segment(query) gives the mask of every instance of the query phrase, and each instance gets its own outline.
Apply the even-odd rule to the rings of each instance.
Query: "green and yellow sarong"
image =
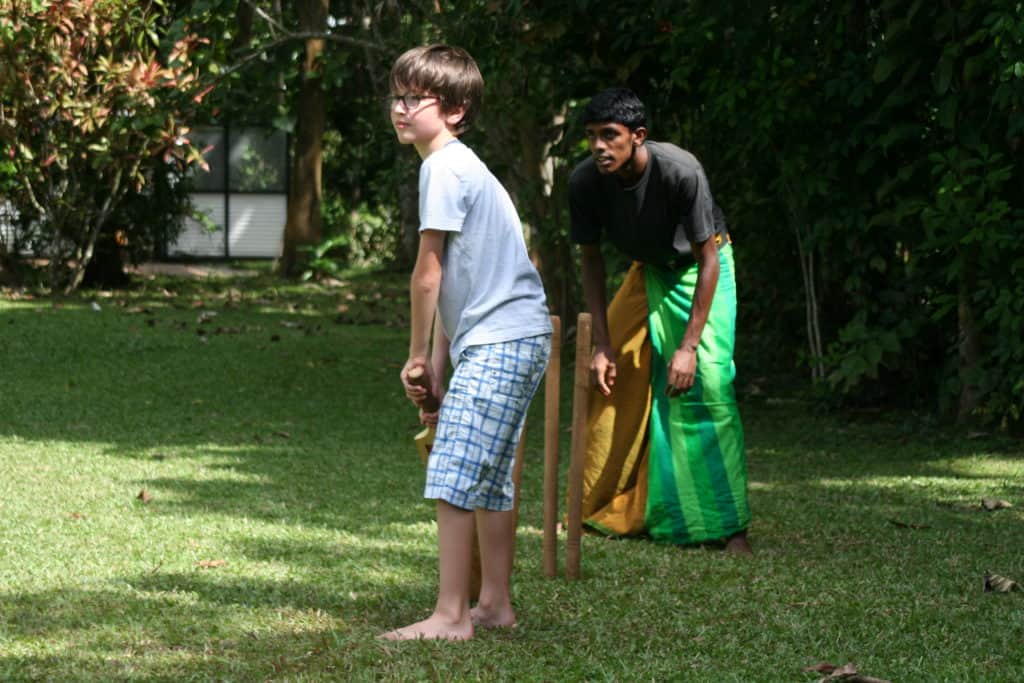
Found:
[[[615,536],[648,535],[657,541],[684,544],[723,539],[747,528],[750,521],[743,433],[733,388],[736,297],[732,248],[727,244],[720,248],[720,279],[700,342],[696,381],[691,391],[671,400],[666,394],[667,365],[685,333],[697,280],[697,264],[677,272],[635,263],[609,307],[608,319],[611,343],[617,354],[617,377],[610,397],[592,391],[588,420],[588,439],[584,477],[583,517],[588,527]]]

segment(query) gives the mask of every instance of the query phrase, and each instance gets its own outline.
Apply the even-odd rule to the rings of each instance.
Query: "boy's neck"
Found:
[[[415,143],[416,150],[423,161],[432,154],[446,146],[450,142],[458,139],[450,130],[446,128],[430,141],[421,143]]]

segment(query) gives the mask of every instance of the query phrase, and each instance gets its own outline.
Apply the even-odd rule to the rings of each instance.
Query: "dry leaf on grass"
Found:
[[[227,564],[226,560],[219,559],[217,560],[202,560],[196,563],[196,566],[203,569],[215,568],[224,566]]]
[[[819,680],[818,683],[835,683],[839,682],[848,683],[891,683],[890,681],[869,676],[859,673],[855,664],[851,662],[839,667],[826,662],[821,662],[815,665],[802,668],[806,672],[814,672],[827,674]]]
[[[997,592],[1004,593],[1022,590],[1019,583],[1006,577],[997,574],[989,573],[984,574],[984,582],[983,586],[985,592]]]
[[[930,525],[924,524],[904,522],[894,519],[889,519],[888,521],[895,526],[902,528],[913,529],[928,529],[932,527]]]
[[[136,498],[144,503],[149,503],[153,498],[151,494],[145,489],[142,489],[136,497]]]
[[[1005,500],[990,498],[982,498],[982,507],[988,511],[993,511],[1001,509],[1012,508],[1013,504]]]

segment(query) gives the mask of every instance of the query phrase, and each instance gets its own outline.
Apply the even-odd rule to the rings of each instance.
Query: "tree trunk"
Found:
[[[981,332],[971,295],[976,290],[977,268],[974,250],[967,246],[970,251],[964,256],[958,291],[958,345],[960,392],[957,419],[961,422],[968,420],[979,406],[980,400],[977,378],[982,358]]]
[[[104,289],[118,289],[126,287],[130,282],[130,278],[125,271],[120,248],[113,228],[107,228],[100,231],[96,242],[94,252],[92,257],[85,266],[81,281],[81,286]]]
[[[400,246],[396,253],[396,268],[410,269],[416,261],[419,241],[418,186],[418,174],[410,150],[401,149],[396,156],[394,167],[394,174],[399,200]]]
[[[806,244],[802,228],[798,224],[793,227],[796,234],[801,272],[804,288],[806,330],[812,378],[812,382],[816,384],[825,378],[824,358],[819,321],[819,305],[816,290],[816,279],[814,265],[814,247]],[[801,220],[794,217],[795,222]]]
[[[325,97],[322,86],[322,55],[325,43],[324,39],[311,39],[306,41],[301,84],[296,107],[296,130],[282,258],[278,269],[285,277],[298,275],[310,256],[299,248],[316,245],[321,240],[322,232],[321,201],[322,140],[325,127]],[[298,11],[302,31],[327,32],[328,0],[299,0]]]

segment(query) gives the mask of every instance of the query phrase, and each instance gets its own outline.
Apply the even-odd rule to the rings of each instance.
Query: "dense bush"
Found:
[[[140,194],[153,178],[148,162],[155,157],[181,165],[200,160],[198,152],[188,144],[189,117],[202,93],[189,54],[202,41],[190,35],[164,47],[158,35],[163,6],[158,3],[137,4],[103,0],[64,0],[52,3],[35,0],[7,0],[0,15],[0,147],[14,166],[15,188],[6,196],[23,215],[31,215],[35,251],[49,259],[51,286],[72,290],[82,281],[97,244],[126,195],[133,190]]]

